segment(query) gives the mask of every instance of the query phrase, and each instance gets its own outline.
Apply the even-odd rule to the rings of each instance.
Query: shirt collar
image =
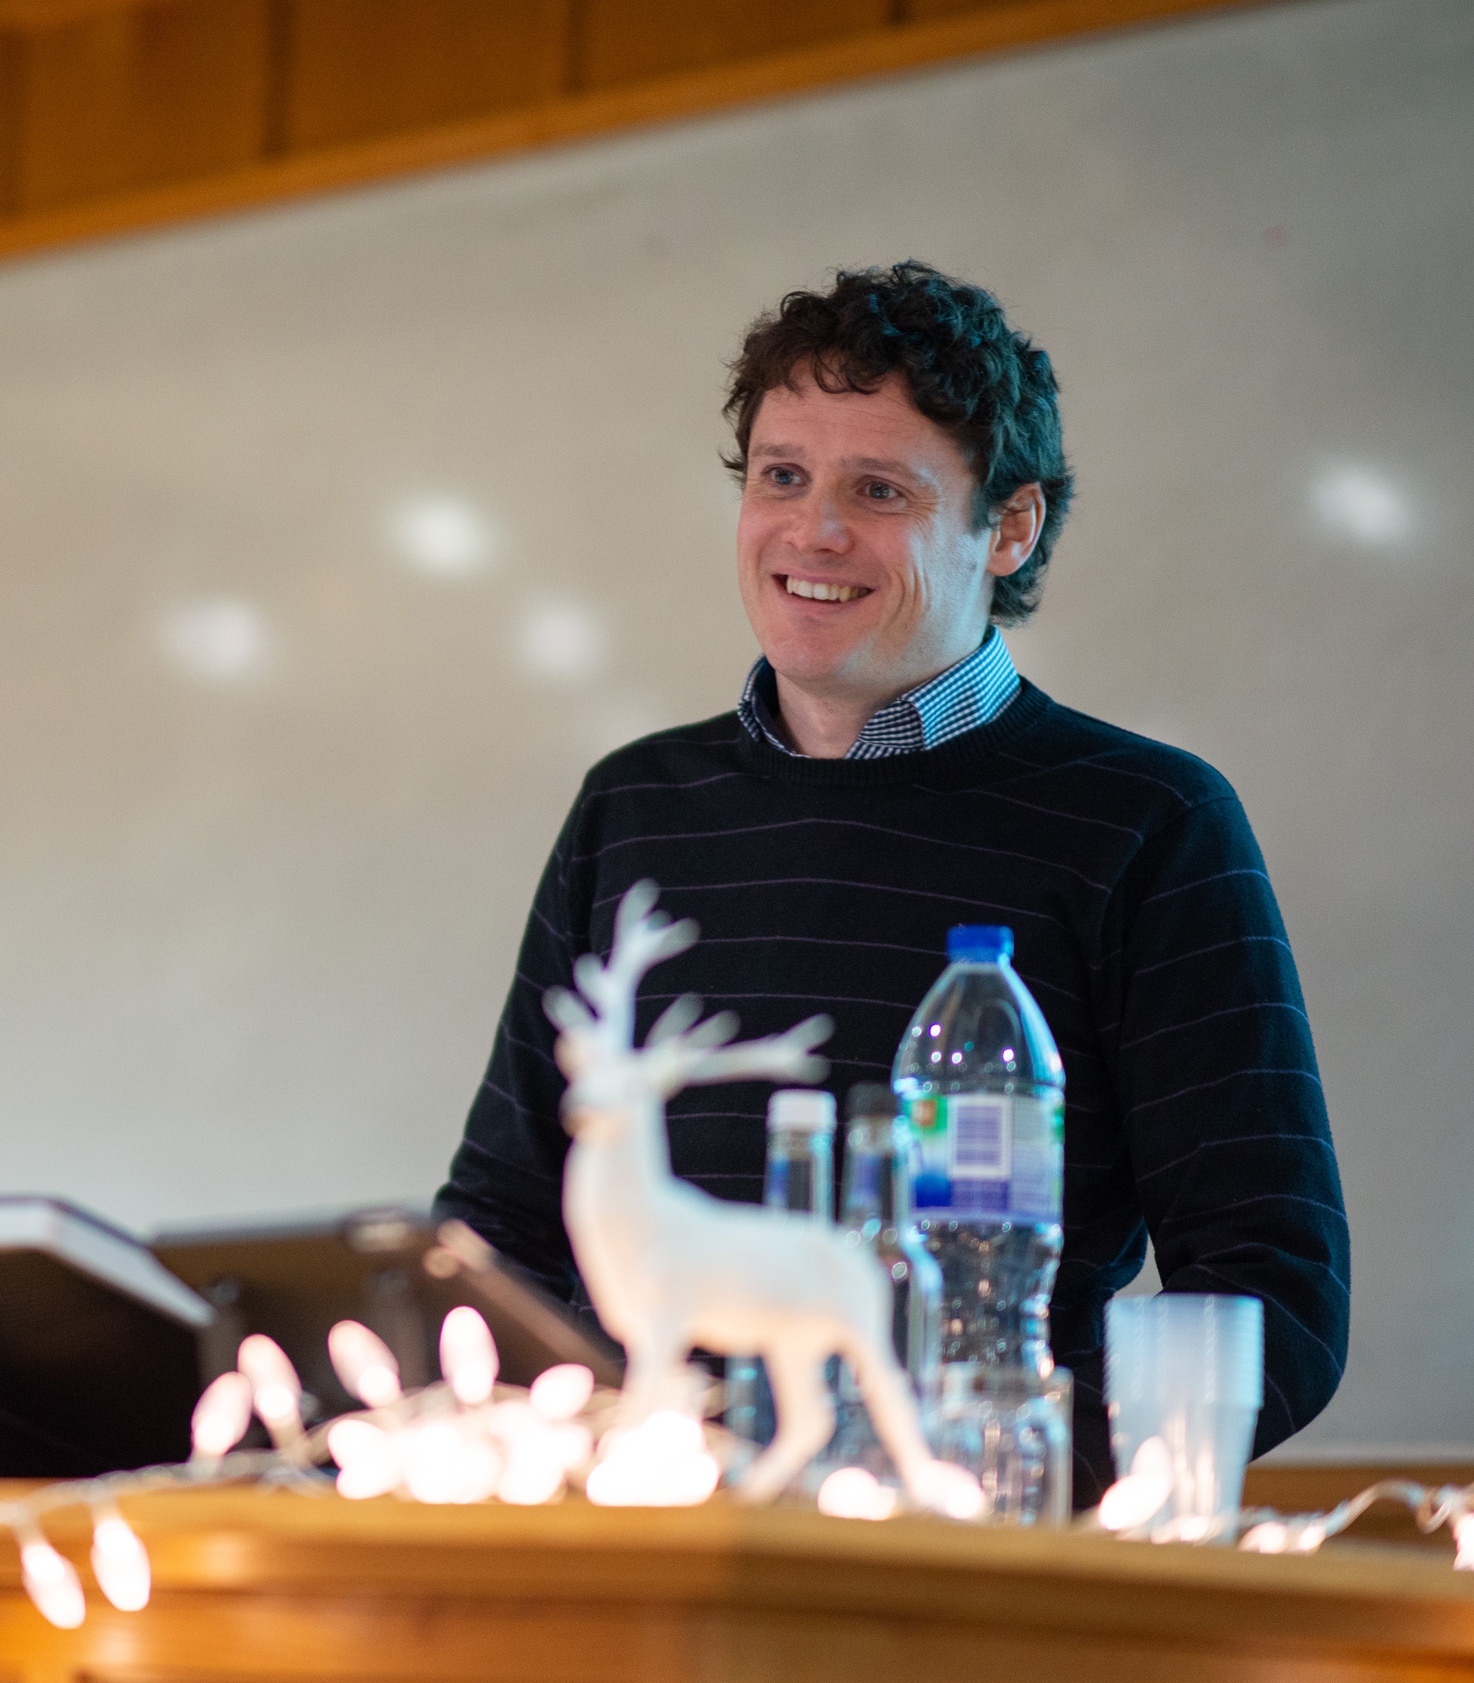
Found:
[[[1002,636],[991,626],[979,648],[938,676],[890,701],[873,715],[843,758],[854,760],[872,759],[929,749],[997,719],[1018,694],[1021,683]],[[776,676],[766,657],[759,657],[749,672],[737,710],[740,721],[752,737],[798,758],[779,732]]]

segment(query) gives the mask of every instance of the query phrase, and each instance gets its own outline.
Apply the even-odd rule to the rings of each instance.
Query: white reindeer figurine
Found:
[[[569,1082],[563,1117],[573,1140],[565,1169],[563,1207],[570,1244],[603,1326],[625,1344],[629,1361],[621,1410],[628,1425],[637,1424],[678,1394],[685,1356],[695,1345],[726,1354],[760,1353],[767,1364],[778,1417],[778,1435],[739,1480],[739,1494],[755,1503],[776,1497],[830,1439],[834,1422],[823,1366],[835,1352],[851,1363],[877,1432],[916,1502],[963,1518],[976,1512],[982,1497],[971,1474],[933,1459],[923,1438],[911,1392],[891,1349],[889,1285],[872,1257],[849,1245],[836,1227],[788,1212],[722,1202],[676,1179],[670,1169],[663,1101],[688,1084],[752,1077],[813,1082],[825,1072],[813,1049],[831,1033],[831,1020],[816,1016],[779,1035],[730,1046],[738,1024],[730,1011],[698,1024],[702,1003],[691,994],[675,1000],[653,1027],[643,1048],[634,1045],[636,987],[648,968],[693,946],[699,932],[691,919],[676,923],[653,909],[659,891],[648,881],[631,887],[618,908],[609,963],[587,953],[574,966],[579,994],[550,989],[544,1007],[560,1031],[555,1056]]]

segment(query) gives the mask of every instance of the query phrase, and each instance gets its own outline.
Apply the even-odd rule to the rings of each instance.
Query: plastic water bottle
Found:
[[[770,1096],[767,1118],[767,1147],[763,1203],[768,1207],[815,1215],[827,1223],[834,1219],[833,1176],[833,1144],[836,1127],[836,1102],[829,1092],[816,1089],[783,1089]]]
[[[833,1220],[833,1144],[836,1125],[835,1100],[827,1091],[812,1089],[784,1089],[771,1094],[767,1117],[767,1146],[763,1203],[768,1207],[811,1215],[827,1223]],[[757,1356],[728,1355],[725,1366],[725,1422],[729,1431],[755,1445],[765,1445],[773,1439],[777,1421],[764,1365]]]
[[[911,1183],[911,1146],[907,1124],[897,1118],[897,1099],[885,1085],[868,1083],[851,1087],[846,1098],[847,1127],[841,1224],[852,1243],[868,1251],[891,1281],[893,1346],[897,1360],[907,1369],[920,1396],[929,1396],[936,1383],[939,1356],[941,1271],[915,1227]]]
[[[997,926],[961,926],[948,931],[948,966],[919,1007],[898,1049],[891,1080],[917,1143],[913,1193],[917,1226],[943,1277],[940,1329],[944,1413],[953,1442],[978,1441],[981,1461],[975,1466],[998,1520],[1031,1523],[1059,1516],[1061,1481],[1067,1517],[1069,1465],[1067,1387],[1056,1374],[1049,1345],[1048,1304],[1062,1248],[1063,1067],[1043,1014],[1012,967],[1013,931]]]
[[[847,1118],[841,1224],[848,1242],[870,1254],[891,1288],[890,1332],[896,1360],[908,1371],[925,1414],[935,1399],[938,1386],[941,1272],[914,1225],[911,1192],[911,1143],[906,1122],[897,1118],[897,1101],[887,1085],[868,1083],[852,1087],[845,1098]],[[809,1483],[838,1467],[861,1466],[885,1482],[900,1483],[887,1453],[878,1440],[850,1364],[841,1361],[834,1379],[836,1431]]]

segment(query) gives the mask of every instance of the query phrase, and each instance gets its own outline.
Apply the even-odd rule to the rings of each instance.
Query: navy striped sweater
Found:
[[[1256,1454],[1302,1428],[1331,1398],[1345,1363],[1350,1257],[1343,1201],[1308,1021],[1284,929],[1254,836],[1229,784],[1199,759],[1065,709],[1028,682],[999,719],[932,749],[867,761],[798,759],[750,737],[733,713],[638,741],[606,758],[586,778],[539,887],[489,1065],[437,1211],[460,1216],[568,1300],[580,1291],[560,1213],[563,1087],[540,999],[586,949],[608,954],[616,902],[636,879],[654,877],[667,911],[699,920],[700,945],[648,974],[640,993],[639,1032],[681,991],[739,1012],[745,1036],[778,1031],[818,1009],[833,1014],[831,1089],[887,1078],[894,1050],[916,1005],[944,966],[946,929],[957,922],[1009,924],[1016,934],[1015,965],[1048,1017],[1067,1070],[1064,1250],[1050,1311],[1054,1355],[1076,1375],[1076,1499],[1090,1503],[1111,1478],[1102,1390],[1103,1304],[1139,1272],[1149,1231],[1167,1290],[1256,1294],[1265,1303],[1266,1381]],[[671,1162],[677,1174],[723,1199],[761,1198],[766,1085],[689,1089],[668,1104]]]

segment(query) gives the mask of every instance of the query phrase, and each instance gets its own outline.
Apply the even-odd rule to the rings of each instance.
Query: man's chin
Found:
[[[801,649],[780,648],[775,651],[764,649],[767,659],[780,679],[818,697],[842,697],[859,690],[867,691],[874,686],[866,682],[870,663],[856,657],[854,650],[837,653]]]
[[[866,654],[874,640],[874,628],[860,622],[841,623],[837,613],[833,621],[803,624],[783,623],[786,616],[776,615],[757,627],[759,643],[775,670],[810,681],[822,681],[827,677],[842,679],[847,669],[867,664]]]

